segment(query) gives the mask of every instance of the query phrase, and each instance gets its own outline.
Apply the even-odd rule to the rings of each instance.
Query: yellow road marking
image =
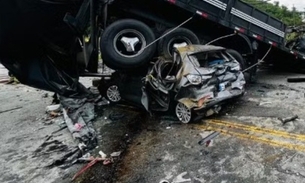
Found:
[[[207,120],[208,124],[214,124],[216,125],[230,127],[247,131],[262,133],[265,133],[281,137],[289,138],[302,141],[305,141],[305,135],[299,134],[288,133],[288,132],[276,130],[264,128],[254,126],[250,125],[246,125],[238,123],[222,121],[218,120]]]
[[[304,145],[296,144],[297,142],[301,141],[305,142],[305,135],[301,134],[297,134],[289,133],[284,131],[276,130],[265,128],[263,128],[251,125],[248,125],[232,122],[217,120],[207,120],[207,125],[199,126],[199,129],[210,130],[217,131],[225,135],[235,136],[244,139],[246,139],[266,144],[277,147],[287,148],[288,149],[300,151],[305,151],[305,143]],[[261,134],[265,134],[270,135],[274,137],[283,138],[281,139],[286,140],[288,139],[293,140],[291,143],[287,142],[283,142],[276,140],[270,139],[262,136]],[[233,131],[228,130],[231,128],[234,129],[240,130],[242,131],[231,130]],[[253,132],[253,135],[249,134],[249,132]]]
[[[293,150],[304,151],[305,151],[305,146],[293,144],[291,143],[286,143],[273,140],[266,138],[256,136],[245,134],[238,133],[212,127],[209,126],[204,129],[209,130],[217,131],[225,135],[235,136],[244,139],[249,139],[258,142],[267,144],[273,146],[285,148]]]

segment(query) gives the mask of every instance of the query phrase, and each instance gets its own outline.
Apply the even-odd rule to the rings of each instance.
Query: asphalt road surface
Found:
[[[100,112],[94,124],[99,134],[99,145],[92,154],[96,154],[101,150],[107,154],[118,151],[123,153],[110,165],[97,164],[78,178],[75,182],[95,182],[150,183],[169,182],[173,183],[202,182],[228,183],[235,182],[249,183],[256,182],[304,182],[305,174],[304,162],[305,154],[305,103],[305,88],[303,83],[296,84],[286,82],[287,77],[298,77],[303,75],[264,70],[260,71],[257,83],[248,86],[246,94],[236,102],[228,104],[218,115],[189,124],[181,124],[171,117],[158,114],[151,116],[137,109],[124,106],[107,106]],[[58,129],[59,118],[53,121],[49,120],[44,108],[52,102],[51,93],[45,92],[21,85],[8,85],[0,84],[0,111],[13,110],[6,112],[0,112],[1,131],[0,156],[0,183],[20,182],[71,182],[72,176],[85,164],[79,164],[67,169],[55,168],[45,168],[49,161],[63,152],[57,151],[39,154],[35,154],[35,150],[41,145],[47,135]],[[68,130],[63,130],[55,138],[67,146],[71,146],[75,144]],[[208,144],[198,145],[199,140],[216,131],[221,133]],[[298,119],[283,125],[279,118],[288,117],[298,115]],[[121,118],[115,119],[108,118],[114,114],[122,114]],[[87,79],[82,79],[86,84],[91,82]],[[5,75],[6,71],[1,71],[0,75]]]

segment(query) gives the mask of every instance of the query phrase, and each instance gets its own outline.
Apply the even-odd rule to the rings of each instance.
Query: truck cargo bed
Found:
[[[301,59],[305,59],[305,56],[301,53],[289,49],[285,47],[285,38],[286,34],[285,31],[287,26],[281,21],[254,7],[242,1],[238,0],[164,0],[186,10],[190,12],[196,13],[204,18],[215,22],[224,26],[235,30],[242,34],[246,35],[250,38],[272,45],[277,48],[289,54],[294,58]]]

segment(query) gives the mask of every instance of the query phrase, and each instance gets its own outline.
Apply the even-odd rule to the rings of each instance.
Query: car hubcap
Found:
[[[108,98],[111,102],[119,102],[121,99],[120,92],[119,94],[118,86],[114,85],[112,86],[111,86],[107,89],[107,93],[106,94]]]
[[[146,45],[146,41],[144,36],[143,35],[143,34],[136,30],[131,29],[127,29],[120,32],[115,36],[113,44],[116,52],[120,55],[122,56],[132,58],[130,57],[135,57],[142,53],[143,52]]]
[[[182,103],[178,103],[176,107],[176,115],[181,122],[184,123],[189,123],[191,120],[191,110],[186,106]]]

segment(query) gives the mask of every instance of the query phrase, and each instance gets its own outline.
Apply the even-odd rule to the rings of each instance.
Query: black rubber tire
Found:
[[[227,49],[226,51],[236,59],[239,63],[241,67],[241,71],[242,70],[246,69],[246,64],[244,59],[240,53],[235,50],[231,49]]]
[[[128,57],[121,55],[116,51],[114,43],[114,39],[118,33],[124,30],[130,29],[138,32],[142,34],[145,40],[147,45],[155,40],[155,36],[151,29],[145,24],[137,20],[131,19],[122,19],[124,20],[119,20],[113,23],[106,28],[101,37],[100,44],[102,55],[103,62],[109,67],[113,69],[126,69],[138,67],[148,63],[153,56],[155,52],[156,48],[156,44],[151,45],[138,55],[133,57]]]
[[[169,59],[172,58],[171,52],[169,46],[170,48],[171,41],[174,39],[187,39],[189,40],[191,44],[200,44],[199,38],[197,37],[195,33],[194,34],[191,30],[184,28],[178,28],[160,40],[158,44],[158,51],[159,55],[164,57],[165,58]],[[169,29],[163,33],[163,35],[167,33],[173,29]]]

